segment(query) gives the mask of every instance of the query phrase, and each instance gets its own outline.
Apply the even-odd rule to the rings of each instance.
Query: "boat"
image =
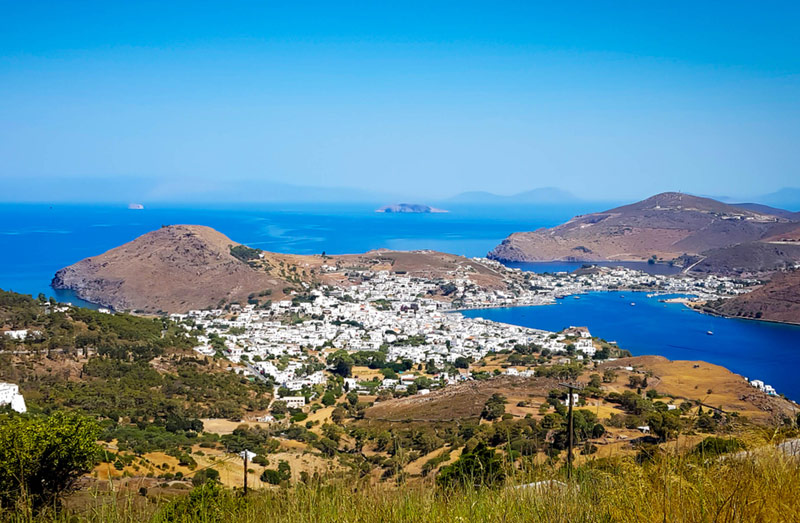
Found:
[[[579,298],[580,300],[580,296],[574,296],[574,299],[578,300]]]
[[[706,334],[708,335],[712,335],[714,334],[713,331],[709,330],[708,330]]]
[[[636,305],[635,302],[631,302],[630,304],[631,306],[635,306]]]

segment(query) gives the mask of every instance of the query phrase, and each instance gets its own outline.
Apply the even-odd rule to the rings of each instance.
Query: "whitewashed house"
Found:
[[[304,407],[306,403],[305,397],[301,396],[288,396],[279,399],[285,402],[288,408],[292,408],[295,409]]]
[[[10,405],[11,409],[19,413],[25,413],[27,410],[24,398],[19,392],[19,388],[18,385],[9,383],[0,383],[0,406]]]

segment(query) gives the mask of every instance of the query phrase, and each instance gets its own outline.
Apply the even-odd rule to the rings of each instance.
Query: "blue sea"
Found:
[[[90,256],[94,256],[166,224],[198,224],[211,226],[240,243],[267,250],[303,254],[333,254],[356,253],[381,248],[405,250],[432,249],[468,256],[483,256],[510,233],[557,225],[578,214],[596,211],[597,203],[557,206],[451,206],[448,214],[375,214],[376,205],[356,204],[341,205],[275,204],[207,207],[189,206],[148,206],[143,210],[130,210],[124,205],[74,205],[0,204],[0,288],[35,295],[39,293],[91,307],[68,292],[53,290],[49,284],[56,270]],[[514,324],[557,330],[569,325],[587,325],[595,335],[615,341],[635,354],[659,354],[672,359],[700,359],[722,365],[748,377],[763,379],[791,397],[800,400],[800,381],[794,377],[800,366],[800,327],[708,317],[679,306],[662,304],[655,299],[610,293],[586,295],[580,300],[566,299],[553,306],[472,311],[467,314]],[[569,271],[580,267],[580,263],[509,264],[535,272]],[[651,272],[664,274],[676,270],[665,265],[625,264]]]
[[[571,326],[587,326],[593,335],[612,341],[635,355],[661,355],[673,360],[701,360],[720,365],[751,379],[761,379],[794,400],[800,400],[800,381],[797,377],[800,366],[800,326],[787,325],[717,317],[701,314],[677,303],[663,303],[664,296],[648,298],[644,292],[598,292],[582,295],[579,300],[569,296],[551,305],[527,307],[474,310],[462,312],[466,317],[479,317],[500,322],[555,331]]]
[[[579,213],[591,212],[598,205],[586,203],[566,206],[449,206],[446,214],[387,214],[373,212],[379,205],[357,204],[273,204],[208,207],[186,206],[148,206],[143,210],[129,210],[126,205],[74,205],[0,204],[0,288],[35,295],[42,293],[75,303],[81,303],[73,295],[51,289],[50,282],[56,270],[87,257],[95,256],[166,224],[199,224],[215,228],[235,241],[260,249],[301,254],[337,254],[358,253],[381,248],[402,250],[433,249],[468,256],[483,256],[512,232],[556,225]]]

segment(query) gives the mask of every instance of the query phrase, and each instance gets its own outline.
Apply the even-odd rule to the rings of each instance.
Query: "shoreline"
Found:
[[[663,300],[663,303],[673,303],[680,304],[691,310],[700,314],[726,319],[739,320],[745,320],[753,322],[761,322],[770,324],[785,325],[796,327],[800,327],[800,322],[795,322],[765,319],[761,318],[750,318],[725,315],[692,307],[692,300],[688,298],[677,297]],[[453,309],[448,309],[441,312],[448,313],[455,313],[464,311],[506,309],[555,305],[555,301],[552,303],[532,304],[518,305],[500,305],[480,307],[473,307]],[[652,294],[653,296],[666,295],[671,293],[653,293],[646,290],[624,289],[609,290],[596,290],[585,292],[569,294],[565,294],[564,298],[586,294],[594,292],[601,293],[624,292],[638,292]]]
[[[719,318],[739,320],[744,320],[754,322],[760,322],[772,324],[792,326],[795,327],[800,327],[800,322],[783,321],[760,318],[751,318],[739,316],[734,316],[726,315],[714,312],[711,310],[700,309],[693,307],[688,303],[683,304],[690,309],[701,314]]]

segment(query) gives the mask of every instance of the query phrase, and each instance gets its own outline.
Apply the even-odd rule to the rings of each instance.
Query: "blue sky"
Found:
[[[248,182],[347,187],[433,199],[464,191],[485,190],[508,194],[543,186],[558,186],[587,199],[632,199],[665,190],[746,197],[800,184],[800,4],[789,2],[510,2],[394,3],[300,2],[266,5],[261,2],[24,2],[0,0],[0,177],[10,188],[25,178],[53,182],[83,180],[85,194],[119,180],[146,180],[147,190],[134,195],[142,199],[209,195],[225,184],[247,187]]]

